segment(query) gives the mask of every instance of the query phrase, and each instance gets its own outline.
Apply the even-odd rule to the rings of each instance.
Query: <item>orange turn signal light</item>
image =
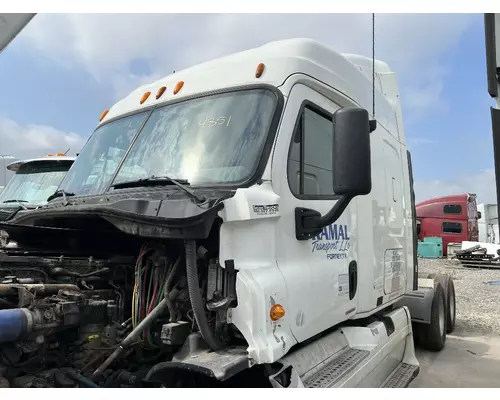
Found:
[[[256,69],[256,73],[255,74],[256,78],[260,78],[264,72],[265,66],[263,63],[259,63]]]
[[[173,92],[174,95],[178,93],[182,88],[184,84],[184,82],[183,81],[179,81],[176,85]]]
[[[283,306],[279,304],[276,304],[272,306],[270,310],[270,318],[272,321],[276,321],[282,318],[285,314],[285,310]]]
[[[156,97],[156,99],[158,99],[163,95],[166,90],[166,86],[162,86],[157,92]]]
[[[141,104],[142,104],[147,100],[151,93],[152,92],[147,91],[149,92],[145,92],[141,98],[140,103]]]
[[[109,109],[104,110],[102,113],[101,113],[99,121],[101,121],[105,118],[109,111]]]

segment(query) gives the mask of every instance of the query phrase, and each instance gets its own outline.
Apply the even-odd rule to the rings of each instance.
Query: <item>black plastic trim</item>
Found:
[[[95,204],[87,206],[72,206],[30,211],[20,215],[11,222],[0,222],[0,228],[5,230],[9,233],[20,232],[16,235],[23,235],[23,230],[33,229],[44,230],[56,234],[66,230],[43,225],[43,220],[51,220],[77,218],[84,218],[92,216],[101,217],[109,222],[122,232],[131,235],[154,238],[189,239],[205,239],[209,234],[214,222],[218,217],[218,211],[223,208],[223,203],[215,199],[216,205],[211,207],[202,208],[192,203],[191,199],[153,200],[144,199],[138,200],[129,198],[117,201],[111,204]],[[27,222],[37,222],[36,226],[20,225]],[[164,208],[169,213],[161,213]]]
[[[413,273],[413,290],[418,290],[418,242],[417,227],[416,208],[415,201],[414,182],[412,164],[411,153],[407,150],[407,158],[409,178],[410,192],[410,197],[412,213],[412,225],[413,259],[414,268]]]
[[[493,151],[494,155],[495,175],[496,183],[497,205],[499,212],[500,210],[500,155],[500,110],[492,107],[491,108],[492,133],[493,139]]]
[[[358,275],[357,262],[353,259],[349,264],[348,270],[349,282],[349,300],[353,300],[357,292],[358,280]]]
[[[498,97],[499,68],[498,68],[496,60],[496,40],[495,17],[495,13],[485,13],[484,16],[485,36],[486,58],[487,82],[489,95],[494,98]]]
[[[387,332],[388,337],[390,337],[395,331],[395,326],[393,321],[390,317],[386,316],[382,316],[381,320],[385,327]]]

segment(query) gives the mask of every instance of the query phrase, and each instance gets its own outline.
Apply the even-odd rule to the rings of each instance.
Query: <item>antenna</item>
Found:
[[[69,148],[62,154],[66,155],[67,155],[67,154],[70,150],[70,148]]]
[[[373,118],[375,118],[375,13],[372,13],[372,91],[373,113]]]

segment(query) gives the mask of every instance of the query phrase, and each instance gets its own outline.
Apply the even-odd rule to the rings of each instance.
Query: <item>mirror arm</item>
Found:
[[[342,196],[335,204],[329,212],[320,218],[317,222],[317,226],[321,228],[332,224],[337,221],[337,220],[342,214],[352,200],[354,196]]]
[[[323,216],[317,211],[300,207],[295,208],[295,218],[296,236],[297,240],[308,240],[320,234],[323,228],[328,225],[333,224],[342,214],[354,196],[342,196],[335,204],[329,212]]]

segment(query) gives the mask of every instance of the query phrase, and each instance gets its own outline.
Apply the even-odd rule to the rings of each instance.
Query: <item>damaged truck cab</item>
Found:
[[[251,375],[253,384],[276,387],[407,386],[419,371],[414,352],[412,323],[417,327],[422,344],[439,351],[455,319],[449,324],[448,278],[428,279],[419,286],[416,253],[416,227],[410,154],[406,147],[396,76],[386,64],[355,55],[339,54],[312,40],[294,39],[269,44],[192,67],[138,88],[101,115],[100,123],[48,204],[32,211],[22,211],[1,226],[18,243],[19,249],[6,251],[0,262],[22,264],[27,258],[43,272],[23,286],[17,276],[4,293],[13,297],[30,292],[31,310],[48,301],[41,290],[44,275],[68,285],[53,295],[54,315],[51,324],[58,327],[57,334],[41,325],[10,337],[9,345],[21,338],[43,335],[45,344],[72,333],[90,343],[99,336],[99,348],[110,347],[89,367],[75,361],[56,366],[78,385],[130,385],[130,374],[143,384],[247,386]],[[102,306],[109,316],[98,321],[91,320],[89,310]],[[75,316],[67,325],[59,310],[70,302]],[[45,374],[42,386],[55,384],[56,375]],[[158,357],[145,363],[139,361],[148,350]],[[80,350],[92,354],[91,345]],[[78,263],[86,272],[75,269]]]

